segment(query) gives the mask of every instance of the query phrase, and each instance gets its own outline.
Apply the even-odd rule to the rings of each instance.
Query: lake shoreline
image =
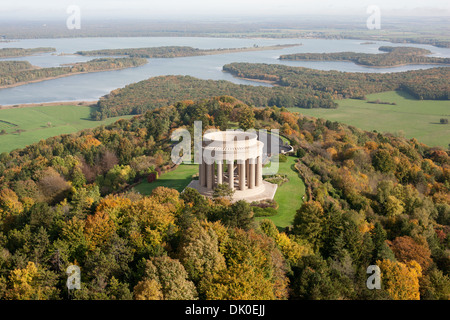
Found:
[[[111,69],[97,70],[93,71],[77,72],[64,74],[56,76],[49,77],[38,79],[20,82],[13,84],[8,85],[0,86],[0,90],[3,89],[11,88],[29,84],[41,82],[51,80],[67,77],[76,75],[93,73],[104,72],[122,70],[126,69],[140,67],[138,66],[134,66],[136,67],[131,67],[117,68]]]
[[[4,105],[0,106],[0,110],[11,109],[28,108],[32,107],[49,106],[71,105],[84,106],[94,106],[96,105],[98,100],[92,101],[79,100],[77,101],[63,101],[57,102],[35,103],[19,104],[11,105]]]

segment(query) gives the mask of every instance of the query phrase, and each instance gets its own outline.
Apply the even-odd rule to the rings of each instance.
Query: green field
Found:
[[[298,158],[291,156],[287,156],[288,161],[279,163],[279,174],[286,174],[289,180],[289,181],[281,185],[277,190],[274,199],[279,204],[278,212],[275,216],[260,218],[256,219],[269,219],[273,221],[277,227],[282,228],[291,225],[296,212],[301,206],[303,202],[302,198],[305,193],[305,186],[303,181],[294,167],[295,161]]]
[[[430,146],[441,146],[447,149],[450,142],[450,124],[444,125],[439,123],[441,118],[446,118],[450,119],[450,101],[424,100],[418,100],[403,92],[390,91],[376,94],[367,95],[367,100],[358,100],[354,99],[336,100],[339,105],[338,109],[311,109],[289,108],[291,112],[298,112],[302,114],[348,124],[367,131],[377,130],[379,132],[389,132],[395,134],[403,135],[407,138],[416,138],[417,140]],[[397,105],[373,104],[366,102],[378,100],[385,102],[395,102]]]
[[[144,195],[149,195],[156,187],[162,186],[175,189],[180,192],[192,181],[192,176],[198,172],[198,165],[188,165],[182,164],[175,169],[175,170],[162,174],[159,179],[151,183],[144,181],[136,186],[135,185],[134,190]]]
[[[8,152],[18,148],[22,148],[28,145],[50,137],[62,134],[68,134],[82,130],[112,123],[121,118],[130,118],[133,116],[124,116],[113,118],[109,118],[103,121],[94,121],[90,119],[90,113],[95,107],[83,105],[61,105],[57,106],[41,106],[20,108],[16,108],[0,110],[0,130],[5,130],[7,135],[0,135],[0,152]],[[26,130],[19,133],[17,130]]]

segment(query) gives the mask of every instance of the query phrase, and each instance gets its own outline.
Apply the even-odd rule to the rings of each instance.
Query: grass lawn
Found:
[[[305,193],[305,186],[303,181],[294,167],[295,161],[298,158],[291,156],[287,156],[288,161],[279,163],[279,173],[287,175],[289,181],[278,187],[274,199],[279,204],[278,212],[276,215],[271,217],[257,218],[258,220],[265,219],[269,219],[273,221],[277,227],[284,228],[291,225],[296,212],[301,206],[303,202],[302,198]]]
[[[441,146],[447,149],[450,142],[450,124],[444,125],[439,123],[441,118],[447,118],[450,120],[450,101],[426,100],[418,100],[403,92],[391,91],[376,94],[367,95],[367,101],[363,100],[352,99],[336,100],[339,105],[338,109],[312,109],[290,108],[288,109],[293,112],[298,112],[302,114],[348,124],[367,131],[377,130],[379,132],[389,132],[395,134],[401,134],[408,138],[416,138],[417,140],[430,146]],[[395,102],[397,105],[373,104],[366,102],[378,100],[385,102]]]
[[[198,165],[193,164],[189,165],[182,164],[175,169],[175,170],[165,173],[157,180],[151,183],[144,181],[136,186],[135,185],[134,190],[144,195],[148,195],[157,187],[162,186],[175,189],[180,192],[192,181],[192,176],[198,172]]]
[[[82,130],[112,123],[121,118],[130,118],[133,116],[124,116],[111,118],[101,121],[94,121],[90,119],[90,114],[96,107],[81,105],[60,105],[58,106],[41,106],[20,108],[16,108],[0,110],[0,130],[3,129],[8,133],[5,135],[0,135],[0,152],[8,152],[18,148],[22,148],[28,145],[50,137],[62,134],[68,134]],[[19,129],[26,131],[19,133],[12,133]]]

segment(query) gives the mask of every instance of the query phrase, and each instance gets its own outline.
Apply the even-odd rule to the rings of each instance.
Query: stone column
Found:
[[[249,166],[249,159],[246,159],[245,164],[246,176],[247,186],[249,186],[249,171],[250,173]]]
[[[245,190],[246,186],[245,187],[246,173],[246,162],[244,161],[240,162],[242,163],[238,163],[239,168],[240,166],[239,183],[239,188],[241,191]]]
[[[229,187],[232,189],[234,189],[234,161],[231,161],[227,160],[228,164],[228,170],[229,180],[228,178]]]
[[[259,187],[262,183],[262,157],[260,156],[257,157],[256,166],[256,182],[255,180],[256,187]]]
[[[213,178],[213,165],[209,164],[206,164],[206,185],[207,189],[212,189],[213,187],[213,181],[212,176]]]
[[[204,164],[202,163],[200,163],[199,166],[199,184],[200,186],[204,186],[205,182],[204,168]]]
[[[217,163],[213,162],[212,167],[212,188],[214,189],[217,185],[215,177],[216,171],[216,164]]]
[[[220,160],[217,164],[217,182],[218,186],[219,184],[223,184],[223,168],[222,163]]]
[[[253,189],[255,186],[255,163],[254,159],[250,159],[249,164],[248,184],[248,188],[251,189]]]

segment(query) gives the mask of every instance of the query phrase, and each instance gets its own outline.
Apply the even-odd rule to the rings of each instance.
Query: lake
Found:
[[[10,105],[28,103],[39,103],[65,101],[95,100],[117,88],[155,76],[166,75],[188,75],[202,79],[226,80],[239,84],[247,84],[271,86],[264,83],[238,79],[222,71],[222,66],[232,62],[244,62],[278,64],[311,68],[322,70],[333,70],[353,72],[397,72],[435,67],[435,65],[411,65],[389,68],[374,68],[359,66],[351,62],[313,61],[281,61],[277,58],[283,54],[306,52],[336,52],[349,51],[369,53],[380,53],[377,48],[383,45],[402,46],[413,46],[427,49],[431,51],[433,56],[450,57],[450,49],[417,44],[400,44],[378,41],[373,44],[364,44],[364,40],[295,39],[248,39],[226,38],[186,37],[120,37],[116,38],[74,38],[52,39],[35,39],[17,40],[0,44],[0,48],[11,47],[27,48],[40,47],[55,47],[57,52],[3,60],[28,60],[31,64],[41,67],[55,67],[63,64],[87,61],[96,58],[72,55],[75,51],[87,50],[165,46],[189,46],[202,49],[249,47],[256,45],[265,46],[281,44],[300,44],[298,46],[275,50],[252,51],[227,54],[177,58],[157,59],[148,59],[149,63],[140,67],[111,71],[76,75],[4,89],[0,89],[0,105]]]

